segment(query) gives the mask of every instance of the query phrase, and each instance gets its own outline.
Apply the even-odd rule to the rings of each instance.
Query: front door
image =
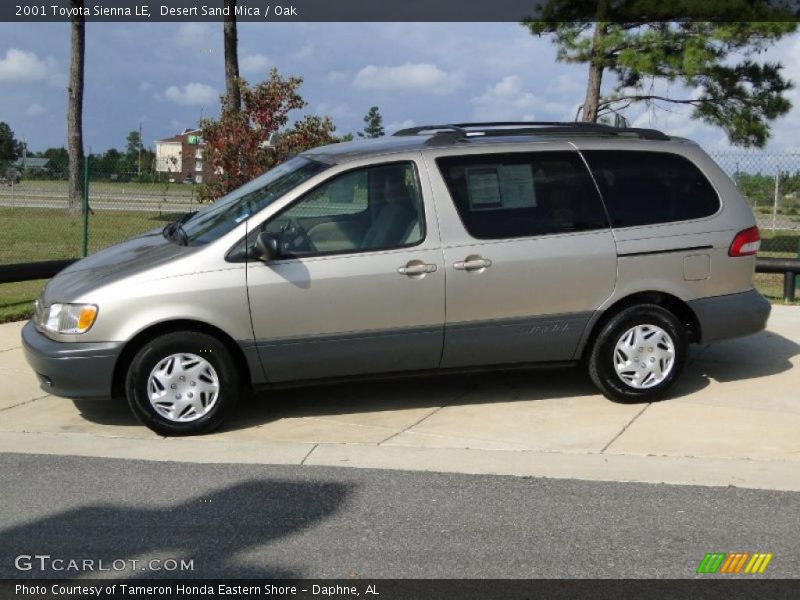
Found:
[[[442,214],[442,236],[447,274],[447,314],[442,367],[571,360],[591,315],[614,291],[617,265],[616,247],[600,198],[578,153],[570,148],[565,150],[521,153],[487,153],[439,157],[431,167],[443,177],[434,183],[437,205]]]
[[[265,231],[280,237],[281,255],[274,261],[248,263],[247,278],[252,320],[258,350],[269,382],[278,382],[429,369],[438,367],[443,341],[444,305],[444,262],[434,218],[426,215],[419,173],[413,160],[355,169],[336,175],[268,220],[248,237]]]

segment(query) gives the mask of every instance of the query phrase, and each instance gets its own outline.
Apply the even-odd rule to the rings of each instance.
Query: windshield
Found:
[[[221,198],[212,204],[195,213],[182,223],[182,233],[188,245],[202,245],[213,241],[231,231],[246,219],[257,213],[288,192],[320,172],[328,168],[328,165],[304,157],[298,156],[281,164],[259,177]]]

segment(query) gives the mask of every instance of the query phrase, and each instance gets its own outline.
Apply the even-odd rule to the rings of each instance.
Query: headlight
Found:
[[[36,306],[36,323],[42,328],[53,333],[64,334],[83,334],[91,328],[97,316],[98,306],[90,304],[53,304],[48,307]]]

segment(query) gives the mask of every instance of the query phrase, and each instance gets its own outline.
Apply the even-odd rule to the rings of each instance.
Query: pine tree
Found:
[[[366,125],[363,131],[357,133],[359,137],[368,138],[377,138],[385,135],[385,131],[383,125],[383,118],[380,113],[378,106],[372,106],[363,119]]]
[[[582,121],[595,122],[603,115],[617,112],[637,103],[662,108],[666,105],[684,105],[693,107],[692,116],[706,123],[722,128],[733,145],[763,147],[769,138],[773,121],[789,112],[791,104],[784,94],[793,86],[781,73],[782,65],[774,62],[757,63],[753,57],[796,29],[796,23],[788,20],[749,22],[706,22],[691,20],[676,22],[627,22],[619,18],[624,15],[612,13],[608,0],[600,2],[595,22],[568,20],[571,9],[569,0],[551,0],[539,16],[542,20],[527,19],[522,23],[534,35],[550,35],[558,48],[557,60],[569,63],[585,63],[589,66],[585,98],[581,108]],[[690,91],[685,94],[673,93],[659,94],[652,90],[656,82],[679,83]],[[617,77],[613,88],[604,95],[601,90],[604,76],[608,71]],[[728,9],[734,11],[739,0],[730,0]]]

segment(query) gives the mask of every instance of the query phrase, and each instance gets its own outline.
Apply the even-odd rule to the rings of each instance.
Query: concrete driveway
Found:
[[[694,349],[689,365],[671,398],[654,404],[617,404],[598,395],[584,373],[578,369],[474,375],[387,383],[367,383],[275,392],[241,403],[234,418],[223,431],[199,438],[163,439],[137,424],[122,401],[71,401],[43,394],[24,359],[18,338],[22,323],[0,325],[0,379],[5,393],[0,398],[0,452],[59,454],[197,462],[322,465],[554,477],[595,480],[662,482],[800,491],[800,308],[775,305],[768,331],[747,338]]]

